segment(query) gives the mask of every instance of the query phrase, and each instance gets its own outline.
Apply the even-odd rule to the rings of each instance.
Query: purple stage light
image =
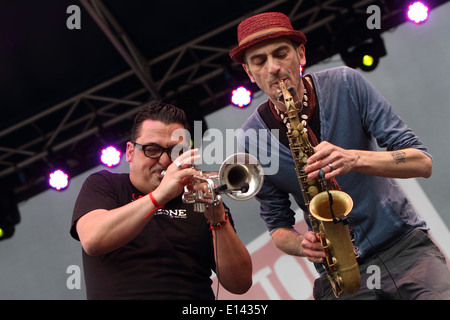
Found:
[[[101,162],[109,167],[111,167],[115,166],[119,164],[121,159],[121,152],[114,147],[110,146],[102,150],[101,158]]]
[[[49,174],[49,185],[53,188],[59,191],[64,189],[68,187],[69,181],[69,177],[66,173],[59,169],[56,170]]]
[[[241,108],[250,104],[251,100],[251,91],[248,90],[244,87],[242,86],[232,91],[232,93],[231,102],[235,105]]]
[[[407,15],[410,20],[417,24],[419,24],[425,22],[428,18],[428,14],[429,8],[421,2],[416,2],[408,6],[408,11]]]

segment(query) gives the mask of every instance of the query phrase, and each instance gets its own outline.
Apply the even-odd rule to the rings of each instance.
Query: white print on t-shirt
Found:
[[[186,211],[188,210],[184,209],[165,209],[161,208],[154,214],[157,215],[165,215],[171,218],[180,218],[184,219],[187,218]]]

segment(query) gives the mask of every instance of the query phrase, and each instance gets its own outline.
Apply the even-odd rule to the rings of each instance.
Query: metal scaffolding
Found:
[[[129,66],[129,70],[115,76],[43,111],[2,130],[0,134],[0,179],[14,188],[19,199],[23,200],[43,190],[46,179],[44,169],[61,160],[77,174],[95,165],[93,161],[85,161],[90,157],[94,157],[93,151],[98,145],[94,141],[113,139],[117,142],[125,142],[133,117],[141,107],[155,101],[175,101],[185,95],[197,101],[193,108],[201,109],[205,114],[226,106],[225,99],[229,91],[225,83],[224,73],[237,73],[241,67],[232,63],[227,54],[236,44],[236,28],[240,21],[253,14],[268,11],[280,11],[287,12],[295,29],[302,30],[310,39],[315,38],[319,41],[308,41],[307,48],[309,65],[317,63],[377,33],[383,32],[402,22],[398,17],[401,9],[396,1],[340,1],[336,0],[320,1],[302,1],[276,0],[258,8],[156,57],[146,58],[140,51],[103,1],[99,0],[81,0],[82,5]],[[382,7],[383,30],[358,33],[358,23],[367,18],[367,7],[372,4]],[[106,139],[103,133],[113,130],[116,137]],[[12,135],[20,143],[13,145],[7,143]]]

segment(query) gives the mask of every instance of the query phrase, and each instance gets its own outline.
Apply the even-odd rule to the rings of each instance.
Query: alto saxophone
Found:
[[[337,190],[328,190],[325,179],[308,179],[304,170],[307,159],[316,152],[309,141],[306,126],[307,115],[302,115],[303,120],[301,122],[292,97],[283,80],[279,80],[279,87],[287,110],[288,126],[288,137],[290,149],[294,160],[297,175],[305,204],[308,209],[308,215],[313,231],[318,234],[326,257],[323,264],[335,296],[339,297],[344,293],[353,295],[360,289],[360,275],[350,235],[346,217],[353,207],[353,201],[347,193]]]

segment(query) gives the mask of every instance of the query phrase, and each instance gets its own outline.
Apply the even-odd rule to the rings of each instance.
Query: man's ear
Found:
[[[250,69],[247,64],[242,64],[243,67],[250,79],[252,83],[255,83],[256,82],[250,70]]]
[[[299,59],[300,65],[304,66],[306,63],[305,46],[302,44],[298,46],[297,50],[298,56],[299,54]]]
[[[129,141],[128,143],[127,141],[126,157],[126,161],[129,162],[130,162],[132,158],[134,153],[134,148],[135,150],[133,143]]]

